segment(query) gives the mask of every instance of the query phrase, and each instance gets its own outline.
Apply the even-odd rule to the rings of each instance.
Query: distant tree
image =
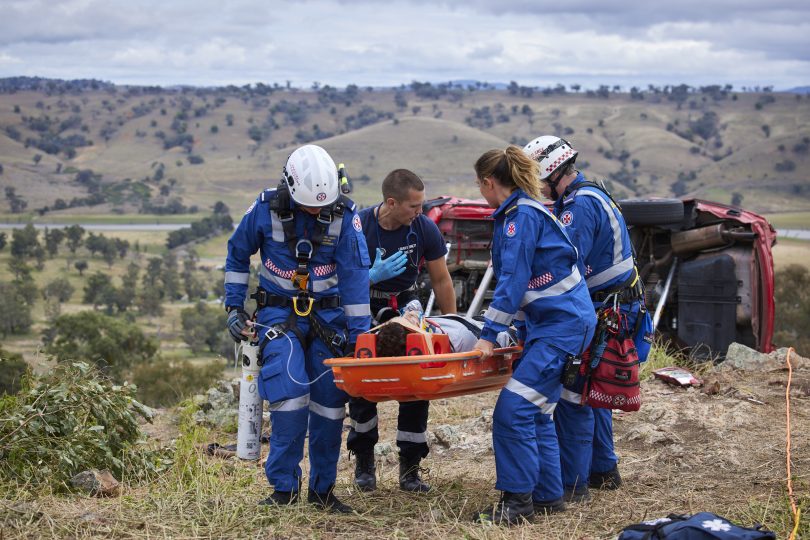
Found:
[[[63,363],[79,360],[93,363],[102,371],[117,381],[123,381],[130,368],[150,360],[157,354],[158,348],[157,343],[143,334],[139,327],[94,311],[83,311],[78,313],[62,315],[55,320],[52,327],[47,333],[45,352],[53,356],[58,362]]]
[[[774,300],[779,309],[777,308],[774,323],[774,343],[783,346],[792,346],[796,348],[798,353],[804,355],[810,354],[810,336],[808,336],[807,329],[810,325],[810,273],[805,266],[797,264],[791,264],[781,269],[776,271],[774,278]]]
[[[771,130],[769,125],[767,124],[765,124],[760,127],[765,135],[766,139],[770,137]]]
[[[14,283],[0,282],[0,336],[4,337],[11,334],[23,334],[27,333],[33,323],[30,304],[21,292],[18,285]]]
[[[0,232],[0,251],[2,251],[5,247],[7,243],[7,236],[5,232]]]
[[[96,309],[101,305],[110,304],[114,304],[114,288],[111,278],[107,275],[99,271],[97,271],[89,276],[83,289],[84,293],[82,302],[86,304],[91,304]]]
[[[181,313],[181,317],[183,332],[183,339],[195,354],[206,351],[217,352],[221,340],[222,330],[225,325],[226,313],[219,307],[209,306],[202,302],[197,302],[194,307],[183,309]]]
[[[9,186],[5,186],[5,196],[8,201],[10,207],[11,213],[21,213],[27,207],[28,203],[22,197],[17,195],[15,187]]]
[[[741,193],[737,192],[733,192],[732,195],[731,201],[731,205],[734,206],[740,207],[744,198],[744,197]]]
[[[67,278],[59,277],[50,282],[42,289],[41,294],[44,300],[55,300],[62,303],[69,301],[75,291],[75,287],[70,282]]]
[[[49,256],[53,257],[58,254],[58,247],[65,238],[65,232],[61,229],[46,229],[43,235],[47,251]]]
[[[160,277],[165,295],[168,300],[176,300],[182,297],[178,271],[178,265],[176,257],[171,252],[166,252],[163,257],[162,265],[162,269]]]
[[[229,113],[227,114],[226,115],[226,123],[229,127],[234,125],[234,118],[233,114]]]
[[[22,387],[22,379],[29,370],[28,366],[21,354],[7,351],[0,346],[0,399],[5,395],[12,395],[17,394]]]
[[[36,249],[39,245],[38,232],[34,226],[30,223],[21,229],[14,229],[12,232],[12,238],[10,250],[12,255],[23,258],[33,256]]]
[[[218,126],[215,124],[210,126],[210,133],[215,134],[217,134],[219,130]]]
[[[82,241],[86,230],[79,225],[75,224],[65,228],[66,241],[69,249],[73,255],[76,251],[82,244]]]
[[[4,171],[3,166],[4,165],[0,164],[0,175],[2,175]]]
[[[637,169],[640,165],[640,160],[638,159],[632,159],[631,164],[634,170]]]
[[[42,158],[42,155],[38,153],[36,153],[32,158],[33,163],[37,166],[40,162]]]
[[[778,162],[774,165],[774,169],[778,172],[793,172],[796,168],[796,164],[791,160],[787,159],[783,161]]]
[[[108,265],[108,268],[112,268],[113,263],[118,255],[118,250],[115,242],[109,239],[108,238],[102,249],[102,256],[105,261]]]
[[[162,294],[160,290],[156,285],[144,284],[136,297],[136,304],[142,315],[159,316],[163,314],[162,299]]]
[[[88,268],[88,264],[87,261],[83,260],[79,260],[74,263],[74,266],[79,273],[80,276],[83,276],[83,272]]]
[[[224,215],[229,214],[229,208],[225,203],[221,201],[217,201],[213,207],[213,214]]]
[[[570,89],[576,93],[578,93],[581,89],[581,85],[577,84],[571,84],[570,87]]]
[[[414,116],[419,114],[419,113],[421,110],[421,106],[413,106],[412,108],[412,112]]]

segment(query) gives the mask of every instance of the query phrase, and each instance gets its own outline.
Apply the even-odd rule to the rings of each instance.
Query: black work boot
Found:
[[[271,496],[259,502],[258,504],[264,506],[281,506],[295,504],[298,500],[299,496],[299,492],[295,491],[281,491],[275,490],[271,495]]]
[[[400,489],[404,491],[423,493],[430,491],[431,487],[422,481],[419,475],[420,470],[419,466],[421,459],[420,457],[404,457],[400,453],[399,460],[399,477]]]
[[[376,471],[374,453],[373,452],[355,453],[356,462],[355,469],[355,484],[361,491],[368,492],[376,490]]]
[[[565,486],[563,498],[566,502],[577,503],[587,502],[591,500],[591,496],[588,485],[578,484],[575,486]]]
[[[606,472],[596,473],[598,472],[591,472],[589,479],[589,486],[594,489],[615,490],[619,488],[622,484],[622,480],[616,464],[612,469]]]
[[[531,493],[515,493],[503,491],[498,503],[477,513],[473,518],[474,521],[484,523],[492,523],[500,525],[507,525],[511,526],[520,524],[524,520],[529,520],[534,516],[535,512]]]
[[[349,506],[341,502],[334,494],[334,486],[331,486],[326,493],[317,493],[311,489],[308,491],[307,502],[331,513],[351,514],[354,510]]]
[[[548,501],[533,501],[533,507],[535,514],[539,514],[539,515],[556,513],[561,512],[566,510],[566,505],[563,498],[559,498]]]

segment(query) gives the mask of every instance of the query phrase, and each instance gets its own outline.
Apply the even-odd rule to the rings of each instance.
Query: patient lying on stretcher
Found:
[[[405,355],[407,334],[414,332],[447,334],[454,353],[472,351],[480,335],[483,323],[470,318],[455,314],[451,314],[426,318],[420,321],[419,313],[415,311],[406,311],[403,316],[393,318],[379,327],[377,335],[377,357],[384,357],[400,356]],[[499,333],[497,337],[498,347],[509,347],[517,345],[517,335],[514,327],[509,330]]]

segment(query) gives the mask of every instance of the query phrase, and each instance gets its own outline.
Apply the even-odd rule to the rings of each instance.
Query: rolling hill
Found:
[[[379,199],[379,181],[394,167],[412,168],[428,182],[428,194],[476,195],[471,165],[483,151],[513,143],[522,144],[540,134],[554,133],[568,138],[580,152],[578,163],[588,176],[607,179],[619,197],[691,195],[727,202],[736,199],[748,208],[765,212],[810,209],[810,97],[779,93],[735,93],[713,87],[699,89],[657,88],[629,93],[576,93],[555,91],[463,90],[417,83],[396,90],[315,88],[307,91],[266,86],[172,89],[110,86],[94,89],[5,90],[0,95],[0,184],[27,203],[24,213],[47,207],[50,215],[73,213],[182,213],[194,205],[203,211],[219,199],[235,209],[244,208],[260,189],[277,184],[285,157],[299,144],[316,141],[345,163],[355,182],[355,200],[366,205]],[[0,213],[10,213],[9,197],[0,202]]]

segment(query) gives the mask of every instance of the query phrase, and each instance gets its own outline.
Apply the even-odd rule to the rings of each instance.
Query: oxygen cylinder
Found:
[[[258,361],[259,348],[258,344],[244,342],[240,345],[239,354],[242,365],[242,371],[240,387],[237,446],[237,457],[246,460],[259,460],[261,447],[260,441],[262,428],[262,400],[258,392],[258,381],[260,369]]]

